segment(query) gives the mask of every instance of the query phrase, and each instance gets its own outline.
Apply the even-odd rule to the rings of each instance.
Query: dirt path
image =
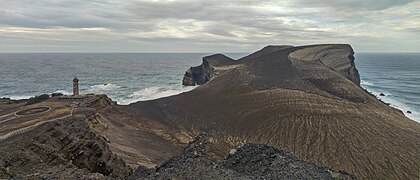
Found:
[[[0,141],[2,141],[16,135],[24,133],[46,123],[52,122],[60,120],[73,116],[74,107],[73,109],[72,107],[71,113],[68,115],[56,118],[55,118],[48,120],[36,123],[36,124],[26,127],[21,128],[14,131],[8,133],[2,136],[0,136]]]
[[[10,113],[0,116],[0,118],[3,118],[8,116],[15,115],[15,112],[11,112],[13,113]]]
[[[21,110],[10,113],[0,116],[0,120],[0,124],[5,123],[12,120],[16,119],[16,118],[28,116],[41,114],[44,113],[46,113],[52,110],[52,108],[50,107],[45,107],[49,109],[45,111],[32,114],[24,115],[19,115],[18,113],[23,111],[25,110]],[[1,120],[3,118],[8,118],[4,120]],[[32,109],[34,108],[30,108],[28,109]]]

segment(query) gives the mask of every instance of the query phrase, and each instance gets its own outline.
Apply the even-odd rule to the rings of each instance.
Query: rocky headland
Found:
[[[192,91],[169,97],[135,103],[125,106],[118,105],[104,95],[90,95],[82,100],[54,97],[25,106],[25,101],[0,100],[0,153],[5,155],[0,157],[0,178],[14,177],[24,179],[40,178],[53,179],[79,178],[104,179],[164,179],[171,178],[190,179],[203,178],[226,179],[349,179],[417,179],[420,165],[420,124],[405,117],[402,112],[381,102],[362,88],[351,46],[343,44],[327,44],[295,47],[291,46],[269,46],[242,58],[235,60],[221,54],[204,57],[201,65],[187,69],[182,84],[187,85],[201,85]],[[34,114],[22,116],[15,113],[27,109]]]

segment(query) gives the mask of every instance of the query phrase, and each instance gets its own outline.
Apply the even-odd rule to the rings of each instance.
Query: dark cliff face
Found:
[[[231,65],[235,64],[236,62],[232,59],[228,57],[221,54],[214,54],[216,55],[207,56],[203,58],[203,62],[200,66],[192,67],[187,70],[184,76],[182,84],[186,86],[191,86],[200,85],[204,84],[213,78],[213,77],[216,73],[215,71],[215,67]]]
[[[203,63],[200,66],[192,67],[189,69],[187,71],[184,76],[182,85],[189,86],[201,85],[207,82],[212,78],[214,73],[212,68],[207,60],[203,59]]]

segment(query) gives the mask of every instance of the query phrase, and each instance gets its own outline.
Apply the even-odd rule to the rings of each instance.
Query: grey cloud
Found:
[[[99,49],[119,51],[130,51],[134,50],[145,51],[161,50],[163,45],[169,51],[250,51],[268,44],[352,43],[357,47],[362,47],[368,50],[382,47],[380,38],[386,38],[387,33],[397,34],[401,40],[420,38],[415,32],[420,27],[415,22],[419,19],[411,17],[417,13],[398,8],[411,3],[419,9],[420,4],[412,0],[393,1],[389,0],[357,0],[341,1],[335,0],[259,1],[255,0],[239,1],[195,1],[191,0],[161,1],[126,0],[122,1],[108,0],[95,0],[91,1],[73,0],[12,0],[0,0],[0,41],[7,41],[10,45],[0,45],[0,52],[23,47],[30,49],[31,44],[42,44],[42,48],[54,50],[62,48],[76,51],[80,50],[95,51]],[[83,28],[106,28],[107,32],[93,32],[76,30]],[[6,31],[10,28],[28,28],[27,32],[23,33]],[[400,30],[386,27],[391,26],[395,27],[400,19],[404,19],[405,24],[401,24]],[[42,33],[30,32],[32,28]],[[397,14],[404,11],[404,15]]]
[[[18,0],[9,2],[2,1],[0,3],[6,6],[0,6],[0,24],[17,27],[38,28],[63,27],[68,28],[96,28],[98,27],[119,29],[136,28],[140,25],[145,29],[153,30],[153,23],[140,23],[136,21],[130,21],[130,16],[125,12],[120,10],[119,4],[112,3],[107,1],[91,1],[69,0],[60,1],[44,0],[37,1],[27,0]]]
[[[298,4],[308,6],[308,5],[317,6],[333,7],[342,10],[354,11],[367,10],[383,10],[391,7],[404,5],[413,2],[417,0],[298,0]]]
[[[167,19],[171,19],[186,20],[190,19],[207,22],[213,22],[212,25],[206,27],[206,31],[211,34],[235,37],[230,31],[238,30],[242,30],[245,28],[252,28],[256,31],[263,32],[282,32],[289,31],[293,32],[300,31],[296,26],[287,25],[281,20],[272,18],[279,17],[286,17],[291,15],[284,13],[268,14],[258,11],[253,7],[260,5],[258,1],[241,1],[241,3],[232,3],[235,1],[181,1],[159,2],[132,1],[126,4],[127,9],[141,20],[153,20],[157,21]],[[294,16],[301,15],[310,15],[304,12],[298,14],[294,14]],[[300,28],[307,25],[301,24]]]
[[[156,20],[158,21],[164,19],[182,19],[186,20],[191,19],[201,21],[232,22],[236,20],[246,19],[250,21],[254,18],[261,15],[259,13],[255,12],[251,6],[245,4],[237,3],[233,3],[229,1],[181,1],[159,2],[131,1],[125,5],[128,11],[139,18],[139,20]]]

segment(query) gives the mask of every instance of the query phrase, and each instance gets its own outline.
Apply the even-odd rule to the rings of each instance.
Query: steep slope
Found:
[[[89,126],[90,118],[81,117],[70,117],[63,120],[52,123],[47,123],[33,130],[0,142],[0,178],[7,178],[12,177],[18,179],[126,179],[131,173],[131,169],[118,157],[110,150],[108,144],[93,132]],[[6,167],[9,170],[5,171]]]
[[[279,47],[271,46],[251,55],[238,60],[235,67],[228,69],[213,77],[206,83],[190,92],[166,98],[117,107],[118,111],[125,114],[130,114],[131,118],[160,124],[181,133],[192,136],[202,131],[211,132],[230,142],[251,142],[267,144],[293,153],[299,158],[336,170],[343,170],[362,178],[377,179],[412,179],[417,177],[420,164],[420,124],[405,117],[400,111],[388,106],[366,92],[358,85],[360,81],[354,65],[353,49],[348,45],[317,45],[300,47],[283,46]]]
[[[312,61],[319,61],[325,66],[337,72],[343,76],[354,82],[355,84],[360,85],[360,79],[359,74],[355,66],[354,61],[354,53],[352,49],[349,45],[326,45],[322,46],[312,46],[300,49],[289,54],[289,59],[294,59]]]
[[[251,54],[246,56],[239,59],[237,60],[242,63],[247,61],[251,61],[266,55],[277,51],[284,50],[290,48],[294,48],[293,46],[285,45],[269,45]]]
[[[236,64],[236,61],[222,54],[214,54],[209,56],[203,57],[203,61],[205,61],[209,62],[210,65],[216,67],[230,65]]]

